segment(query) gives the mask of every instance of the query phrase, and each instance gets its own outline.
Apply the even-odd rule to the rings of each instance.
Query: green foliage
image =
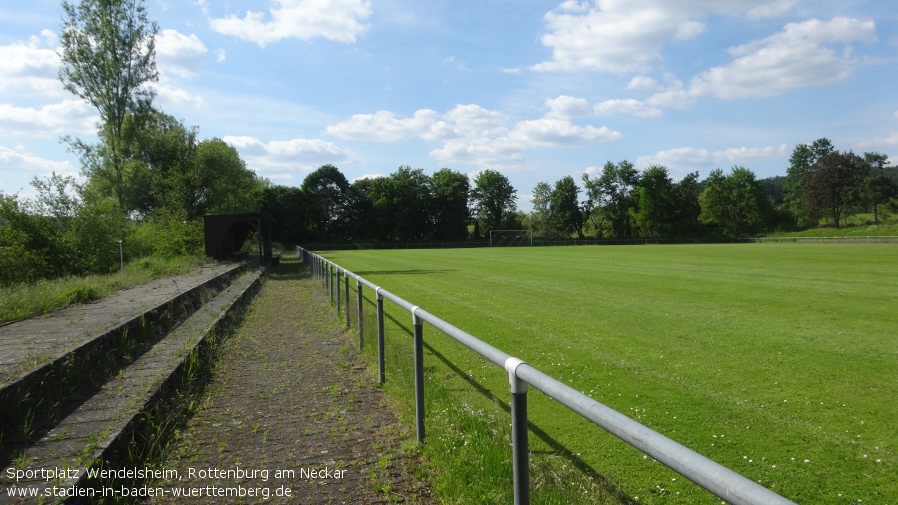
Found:
[[[549,206],[550,216],[550,225],[563,236],[569,236],[575,232],[579,238],[584,238],[583,231],[584,219],[578,201],[579,189],[571,176],[566,176],[556,182],[550,196]]]
[[[487,229],[500,229],[506,227],[511,214],[516,210],[516,201],[517,193],[506,176],[494,170],[487,169],[480,173],[474,180],[474,187],[471,193],[471,199],[475,217],[484,223]]]
[[[764,188],[755,178],[754,173],[744,167],[734,166],[727,176],[719,169],[712,171],[705,183],[705,188],[699,199],[701,206],[700,218],[704,222],[720,226],[727,234],[735,236],[759,232],[764,228],[771,209]]]
[[[187,255],[197,255],[202,253],[204,244],[203,226],[201,221],[196,219],[190,220],[184,211],[173,211],[166,208],[162,208],[153,213],[147,220],[134,228],[125,244],[132,258],[153,255],[169,258]]]
[[[92,287],[84,286],[76,286],[76,287],[66,290],[63,295],[69,304],[77,304],[86,303],[100,297],[98,290]]]
[[[604,165],[602,173],[598,179],[590,179],[587,173],[582,176],[589,198],[597,207],[596,211],[601,213],[607,220],[612,233],[615,238],[624,238],[632,235],[633,221],[633,212],[636,207],[637,203],[633,193],[639,182],[639,173],[631,162],[625,160],[615,164],[609,161]],[[600,228],[599,237],[603,233]]]
[[[332,230],[338,228],[345,211],[345,194],[349,187],[349,183],[343,174],[334,165],[324,165],[307,176],[304,180],[301,189],[306,198],[310,228],[316,233],[316,238],[323,241],[328,240]]]
[[[388,177],[382,177],[372,180],[370,195],[376,212],[382,221],[381,231],[387,240],[420,240],[429,237],[432,233],[431,209],[430,178],[420,169],[414,170],[407,166],[400,168]]]
[[[101,158],[102,162],[95,164],[93,173],[105,180],[109,185],[122,213],[127,213],[125,178],[126,162],[125,153],[127,141],[124,129],[127,116],[149,105],[155,92],[146,85],[159,79],[155,63],[155,41],[159,26],[148,20],[142,0],[81,0],[78,5],[64,0],[62,5],[66,15],[61,32],[61,64],[59,76],[66,90],[91,104],[99,113],[101,120],[100,134],[105,152]],[[84,145],[76,141],[75,147]]]
[[[466,175],[447,168],[443,168],[432,175],[429,181],[429,189],[431,201],[430,211],[433,222],[433,233],[432,238],[438,240],[465,240],[468,235],[467,226],[470,220],[469,211],[469,203],[470,183]]]
[[[668,235],[672,227],[672,222],[676,212],[674,205],[674,194],[675,186],[665,166],[652,166],[643,172],[638,189],[638,200],[636,221],[641,231],[642,236],[655,237]]]

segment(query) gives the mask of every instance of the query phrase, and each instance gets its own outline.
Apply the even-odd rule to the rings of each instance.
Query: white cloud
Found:
[[[170,29],[164,29],[157,37],[156,44],[157,64],[160,71],[166,73],[172,73],[184,77],[189,77],[197,73],[199,67],[205,60],[208,50],[196,35],[192,34],[188,36],[180,33],[176,30]]]
[[[857,143],[857,148],[868,149],[872,148],[875,149],[889,149],[898,147],[898,131],[890,131],[889,135],[884,137],[878,137]],[[895,116],[898,116],[897,112]]]
[[[0,146],[0,171],[5,172],[28,173],[34,173],[42,175],[49,175],[53,172],[67,176],[75,176],[78,172],[72,164],[68,161],[54,161],[45,159],[35,155],[20,147],[12,149],[6,147]]]
[[[559,117],[569,117],[584,116],[590,114],[591,110],[587,101],[582,98],[576,98],[564,95],[553,98],[546,99],[545,104],[550,110],[551,115]]]
[[[618,73],[642,72],[657,67],[664,61],[660,50],[666,43],[693,39],[705,30],[704,18],[713,14],[761,16],[778,14],[789,8],[782,0],[719,0],[713,1],[681,0],[595,0],[591,3],[566,1],[544,16],[547,32],[540,39],[544,46],[552,48],[552,60],[537,64],[530,68],[539,71],[568,70],[586,68]]]
[[[676,172],[691,171],[706,168],[716,168],[722,165],[738,165],[747,164],[753,161],[788,157],[789,151],[786,144],[781,144],[777,146],[769,146],[757,148],[739,147],[713,151],[708,149],[687,147],[659,151],[653,155],[637,157],[636,166],[640,168],[646,168],[653,165],[663,165]]]
[[[637,76],[633,77],[627,85],[625,89],[632,90],[657,90],[663,88],[656,80],[646,76]]]
[[[390,111],[380,111],[374,114],[360,114],[326,129],[327,133],[341,138],[382,142],[396,142],[415,138],[442,143],[441,147],[431,151],[429,155],[445,163],[470,163],[485,167],[515,168],[523,159],[523,152],[538,148],[553,148],[612,142],[621,139],[621,134],[604,126],[578,125],[571,122],[569,117],[590,114],[592,110],[586,100],[562,95],[553,99],[547,99],[545,103],[549,111],[540,119],[518,121],[511,129],[507,119],[498,111],[486,109],[475,104],[459,105],[443,114],[427,109],[419,110],[411,117],[400,118]]]
[[[99,119],[94,110],[83,101],[74,99],[70,99],[56,104],[45,105],[39,108],[27,107],[19,107],[14,105],[0,103],[0,130],[8,135],[28,135],[41,137],[56,136],[64,134],[87,134],[95,131],[95,125]]]
[[[663,116],[663,111],[644,102],[634,99],[613,99],[604,101],[595,105],[594,110],[596,115],[603,116],[618,114],[625,114],[639,117],[654,118]]]
[[[174,109],[180,109],[186,107],[197,109],[206,105],[204,98],[200,95],[193,94],[184,89],[173,86],[165,79],[160,79],[160,82],[155,86],[158,100],[164,105],[169,106]]]
[[[248,167],[261,175],[268,177],[267,173],[309,171],[321,165],[331,163],[357,163],[363,160],[352,151],[341,148],[332,143],[316,139],[305,139],[277,140],[266,142],[249,136],[226,136],[221,140],[235,147],[246,162]]]
[[[56,35],[48,30],[43,30],[40,36],[31,36],[27,42],[4,45],[0,45],[0,91],[14,90],[19,94],[24,92],[59,97],[66,93],[57,77],[58,70],[61,62],[55,48],[58,41]]]
[[[348,182],[353,183],[359,180],[366,179],[373,179],[385,177],[383,174],[369,174],[365,173],[367,174],[362,174],[362,175],[351,179],[351,180]]]
[[[232,35],[257,44],[262,47],[269,43],[288,38],[298,38],[307,41],[316,37],[346,43],[354,43],[357,37],[367,31],[368,27],[363,22],[371,15],[371,4],[369,0],[272,0],[267,16],[260,12],[247,11],[243,18],[232,15],[225,18],[211,19],[209,24],[213,30],[226,35]]]
[[[726,65],[712,68],[693,78],[690,87],[694,94],[712,94],[724,99],[743,98],[758,98],[774,96],[796,88],[832,83],[850,78],[858,62],[850,56],[850,46],[846,47],[841,55],[827,45],[836,43],[849,44],[856,41],[872,42],[876,40],[874,22],[838,17],[826,22],[814,19],[799,23],[788,23],[781,32],[768,37],[728,49],[736,60]]]
[[[572,124],[569,120],[545,117],[541,119],[524,121],[517,123],[513,131],[509,133],[509,138],[519,143],[522,149],[537,147],[560,147],[606,143],[616,141],[622,138],[621,134],[604,126],[598,128],[591,125],[581,126]]]
[[[349,120],[326,127],[326,133],[346,139],[364,140],[380,142],[395,142],[421,136],[427,133],[436,122],[437,113],[429,109],[423,109],[415,112],[412,118],[397,118],[394,113],[387,111],[379,111],[374,114],[359,114],[352,116]]]

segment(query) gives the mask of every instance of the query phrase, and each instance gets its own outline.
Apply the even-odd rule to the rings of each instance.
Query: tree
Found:
[[[703,190],[702,185],[699,181],[699,172],[691,172],[684,177],[674,186],[672,198],[673,216],[671,221],[672,233],[680,235],[695,235],[700,233],[702,229],[700,218],[701,210],[699,199]]]
[[[566,176],[556,182],[550,197],[550,222],[553,228],[557,230],[564,236],[569,236],[573,232],[577,233],[578,238],[584,238],[583,231],[584,221],[578,201],[580,189],[576,184],[571,176]]]
[[[872,206],[874,213],[874,223],[879,224],[879,206],[889,202],[894,198],[898,198],[898,184],[884,173],[880,173],[869,177],[864,180],[861,189],[861,194],[868,204]]]
[[[429,188],[429,177],[420,169],[412,169],[406,165],[387,177],[377,178],[372,181],[371,194],[374,206],[384,225],[385,238],[392,240],[420,240],[429,238],[433,230],[431,215],[431,200]]]
[[[159,79],[155,63],[155,39],[159,26],[148,20],[142,0],[81,0],[79,6],[63,0],[65,15],[61,38],[62,50],[59,77],[68,91],[91,104],[100,114],[100,137],[105,142],[108,153],[98,168],[105,172],[122,216],[127,215],[125,188],[125,123],[128,116],[151,104],[155,92],[146,85]],[[85,145],[77,141],[73,144],[76,149]]]
[[[311,229],[315,231],[317,240],[328,240],[333,229],[339,225],[345,209],[345,195],[349,187],[349,182],[336,166],[328,164],[322,166],[308,175],[303,182],[301,188],[308,202],[307,206]]]
[[[700,197],[701,211],[701,221],[721,226],[725,232],[733,236],[737,236],[758,231],[763,228],[766,216],[769,211],[769,202],[763,187],[756,179],[754,173],[745,167],[734,166],[726,177],[720,169],[713,170],[705,182],[705,188]]]
[[[674,197],[674,186],[666,167],[660,166],[652,166],[644,171],[640,178],[640,182],[637,188],[637,209],[636,221],[642,235],[659,237],[668,235],[672,227],[672,222],[675,216]]]
[[[258,212],[265,183],[256,177],[255,173],[248,169],[234,147],[217,138],[202,140],[197,146],[192,158],[191,171],[186,174],[185,191],[191,197],[183,203],[191,219],[212,213]]]
[[[555,232],[552,226],[551,201],[553,187],[546,182],[540,182],[533,188],[533,199],[532,197],[533,210],[531,214],[531,230],[536,236],[545,237],[553,237]]]
[[[885,171],[890,163],[886,154],[867,151],[864,155],[864,162],[867,166],[868,175],[861,184],[859,197],[864,204],[872,208],[874,213],[874,223],[879,223],[879,206],[888,202],[892,199],[898,197],[898,183]]]
[[[804,199],[803,191],[808,176],[813,170],[815,165],[819,159],[835,151],[832,142],[826,138],[819,138],[810,145],[800,144],[796,146],[790,158],[790,165],[788,169],[784,186],[785,193],[784,204],[806,224],[816,225],[819,219],[819,214],[815,214],[813,209],[809,208]]]
[[[343,230],[347,238],[351,240],[364,240],[379,239],[384,235],[385,224],[378,214],[373,202],[372,191],[374,178],[362,178],[354,181],[349,188],[346,197],[346,206],[344,210],[344,223]]]
[[[474,180],[474,186],[471,197],[475,216],[484,222],[488,229],[502,229],[516,209],[516,197],[517,193],[506,176],[494,170],[484,170]]]
[[[597,179],[590,179],[587,173],[582,176],[590,199],[607,218],[610,223],[614,236],[618,238],[631,236],[631,212],[637,205],[632,193],[639,181],[639,173],[629,161],[624,160],[617,164],[608,161],[604,166],[601,176]]]
[[[304,200],[301,189],[296,187],[277,185],[272,185],[264,188],[261,209],[272,214],[274,221],[272,228],[272,239],[277,242],[295,244],[302,243],[306,238],[305,222],[306,223]]]
[[[806,175],[802,189],[802,198],[812,215],[819,215],[823,211],[828,211],[835,227],[839,228],[842,214],[848,206],[858,201],[863,180],[868,173],[868,167],[861,158],[851,152],[844,153],[833,152],[823,156],[816,161],[811,172]]]
[[[429,183],[431,198],[431,212],[433,220],[433,238],[440,240],[465,240],[468,234],[467,227],[470,220],[469,207],[470,181],[466,175],[447,168],[443,168],[431,175]]]

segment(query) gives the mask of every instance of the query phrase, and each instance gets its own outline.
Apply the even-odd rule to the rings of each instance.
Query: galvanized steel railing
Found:
[[[310,266],[312,274],[323,281],[339,313],[343,296],[347,310],[350,302],[349,278],[355,279],[357,294],[357,326],[360,350],[363,344],[363,319],[362,290],[365,285],[374,291],[376,298],[379,382],[384,383],[384,318],[383,299],[389,300],[410,313],[414,328],[414,357],[416,434],[418,442],[423,442],[425,437],[424,406],[423,323],[427,323],[493,363],[505,369],[509,378],[511,402],[513,468],[515,505],[530,504],[528,454],[527,389],[531,386],[722,499],[734,505],[786,505],[795,503],[581,393],[540,371],[525,362],[498,349],[321,256],[299,247],[298,251],[304,263]],[[350,327],[350,311],[346,310],[346,327]]]

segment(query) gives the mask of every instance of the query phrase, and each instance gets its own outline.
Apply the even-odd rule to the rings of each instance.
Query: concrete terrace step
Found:
[[[43,490],[55,486],[61,489],[96,490],[104,481],[89,478],[86,469],[114,469],[147,450],[141,442],[154,440],[145,436],[146,424],[166,423],[157,413],[160,407],[164,410],[166,399],[187,382],[199,379],[197,369],[207,365],[218,337],[226,331],[236,310],[247,305],[261,285],[263,275],[261,271],[253,271],[244,274],[155,344],[152,348],[109,380],[99,391],[61,421],[35,444],[30,447],[0,474],[0,503],[39,503],[39,498],[12,498],[6,490],[11,488]],[[66,502],[104,502],[94,498],[70,500]],[[42,470],[57,471],[56,478],[48,478]],[[10,479],[9,475],[19,475],[22,479]],[[106,497],[105,501],[114,501],[116,497]],[[59,500],[49,498],[51,503]]]
[[[233,278],[245,269],[245,265],[211,265],[188,275],[157,280],[147,284],[120,291],[87,304],[74,305],[48,314],[0,326],[0,413],[0,466],[8,463],[22,444],[39,436],[72,410],[84,396],[89,396],[113,373],[144,351],[173,326],[197,309],[204,300],[228,285]]]

